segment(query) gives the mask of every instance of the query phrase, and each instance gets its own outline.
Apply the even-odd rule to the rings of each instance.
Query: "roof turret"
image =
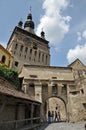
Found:
[[[23,22],[20,20],[18,23],[18,27],[22,28]]]
[[[41,36],[44,40],[45,38],[45,31],[44,33],[43,28],[41,32]]]

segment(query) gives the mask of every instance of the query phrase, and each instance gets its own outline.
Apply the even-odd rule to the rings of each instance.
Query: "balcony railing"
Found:
[[[23,119],[19,120],[7,121],[1,121],[0,124],[0,130],[27,130],[39,127],[40,125],[40,117],[34,117],[36,118]]]

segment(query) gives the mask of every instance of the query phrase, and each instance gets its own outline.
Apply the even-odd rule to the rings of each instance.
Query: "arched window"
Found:
[[[3,54],[1,61],[3,63],[5,63],[6,59],[6,58]]]

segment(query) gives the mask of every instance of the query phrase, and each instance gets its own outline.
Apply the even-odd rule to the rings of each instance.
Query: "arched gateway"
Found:
[[[66,121],[67,117],[67,110],[65,101],[61,98],[56,96],[52,96],[52,97],[47,98],[45,103],[46,105],[45,104],[46,107],[45,112],[46,110],[45,114],[46,112],[46,120],[48,117],[48,111],[52,112],[50,113],[54,112],[54,120],[55,118],[55,110],[57,113],[60,112],[61,120],[62,121]]]

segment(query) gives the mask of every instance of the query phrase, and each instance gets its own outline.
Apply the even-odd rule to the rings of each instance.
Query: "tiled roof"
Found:
[[[38,101],[33,98],[34,97],[29,96],[26,94],[22,92],[15,90],[17,89],[12,89],[8,87],[6,87],[2,85],[0,85],[0,93],[5,94],[3,95],[7,95],[17,98],[19,98],[32,101],[38,102]],[[39,102],[39,103],[40,103],[41,102]]]

